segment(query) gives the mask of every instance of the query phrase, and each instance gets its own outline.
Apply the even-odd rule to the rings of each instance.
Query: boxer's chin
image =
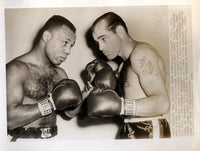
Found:
[[[112,60],[117,56],[110,55],[112,54],[107,54],[106,56],[108,60]]]
[[[56,66],[59,66],[66,60],[60,59],[54,59],[56,60],[52,63]]]

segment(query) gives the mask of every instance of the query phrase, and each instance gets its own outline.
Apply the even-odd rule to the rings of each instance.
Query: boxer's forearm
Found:
[[[136,113],[135,111],[136,116],[147,117],[152,116],[156,116],[164,114],[168,112],[169,108],[169,103],[168,96],[158,95],[151,95],[153,96],[149,96],[141,99],[137,99],[136,102]]]
[[[8,129],[12,130],[13,129],[19,127],[21,127],[28,124],[33,122],[34,121],[38,119],[42,116],[38,108],[38,105],[36,104],[32,104],[34,105],[13,105],[9,107],[8,108],[8,113],[7,117],[8,125]]]

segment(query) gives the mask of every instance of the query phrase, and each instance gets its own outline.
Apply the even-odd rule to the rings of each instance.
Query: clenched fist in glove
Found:
[[[90,83],[94,83],[94,86],[98,88],[109,88],[114,90],[116,87],[116,79],[115,74],[110,66],[104,61],[99,59],[95,59],[87,64],[85,70],[87,71],[88,81]]]
[[[93,117],[108,117],[116,115],[120,115],[122,105],[122,101],[120,97],[118,96],[116,92],[110,89],[103,89],[97,88],[92,91],[88,97],[87,103],[88,117],[92,118]]]
[[[92,118],[97,117],[111,117],[115,115],[121,115],[132,116],[136,116],[136,110],[137,110],[136,106],[136,101],[135,99],[121,98],[118,95],[115,91],[110,89],[105,89],[97,88],[93,90],[88,97],[87,103],[87,107],[88,117]]]
[[[75,107],[82,103],[83,99],[82,96],[81,91],[77,82],[71,79],[63,79],[56,84],[49,97],[49,98],[38,103],[38,106],[40,111],[43,116],[50,114],[52,111],[57,110],[63,110],[71,107]]]

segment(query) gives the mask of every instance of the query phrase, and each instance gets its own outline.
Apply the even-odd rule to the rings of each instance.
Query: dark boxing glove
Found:
[[[81,104],[83,100],[82,96],[81,91],[77,82],[71,79],[63,79],[57,83],[52,91],[49,95],[49,98],[42,101],[38,103],[38,107],[43,117],[44,116],[50,114],[52,111],[57,110],[63,110],[71,107],[76,107]]]
[[[108,68],[104,68],[102,69],[98,72],[94,78],[94,83],[97,88],[109,88],[114,90],[115,89],[117,84],[117,80],[113,71],[111,70],[113,69]]]
[[[83,101],[81,92],[80,88],[78,84],[75,80],[69,79],[64,79],[60,81],[55,85],[55,87],[52,92],[52,98],[54,102],[55,106],[57,110],[61,110],[65,109],[69,107],[75,107],[81,103]]]
[[[97,117],[111,117],[115,115],[120,115],[122,106],[122,99],[118,96],[116,92],[110,89],[103,89],[97,88],[92,91],[88,97],[87,102],[87,107],[88,117],[92,118]]]
[[[98,62],[98,60],[96,59],[90,62],[86,65],[85,69],[87,76],[87,81],[91,83],[93,82],[94,78],[94,77],[96,74],[96,73],[95,69]]]
[[[116,79],[115,74],[110,66],[104,61],[99,59],[96,59],[91,62],[87,64],[85,69],[87,72],[88,77],[88,81],[91,83],[93,82],[95,87],[100,88],[106,88],[115,89],[116,87],[117,80]]]

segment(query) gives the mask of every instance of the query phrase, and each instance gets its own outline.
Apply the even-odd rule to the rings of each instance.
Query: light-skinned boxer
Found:
[[[170,137],[170,128],[167,120],[164,115],[169,111],[170,102],[169,99],[165,81],[166,77],[165,66],[162,58],[154,47],[148,43],[135,41],[129,34],[125,23],[120,16],[112,12],[104,14],[96,19],[91,27],[93,39],[98,43],[99,49],[106,56],[108,60],[112,60],[117,57],[121,57],[123,61],[116,70],[119,76],[116,90],[105,88],[97,88],[92,91],[88,97],[87,105],[88,107],[88,116],[92,118],[97,117],[101,117],[120,116],[124,119],[124,123],[121,129],[120,138],[132,139],[137,138],[165,138]]]

